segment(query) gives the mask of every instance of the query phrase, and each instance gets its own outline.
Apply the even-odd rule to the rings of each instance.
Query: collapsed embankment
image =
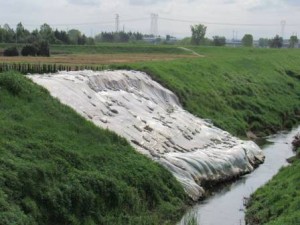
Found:
[[[262,152],[257,145],[250,141],[243,141],[216,127],[202,119],[196,117],[182,109],[177,98],[174,94],[157,83],[144,73],[133,71],[106,71],[100,72],[80,71],[78,72],[61,72],[57,74],[43,75],[30,75],[32,80],[48,89],[53,96],[102,128],[107,128],[126,138],[136,149],[169,169],[182,185],[192,199],[196,200],[204,195],[203,184],[218,182],[231,179],[252,171],[257,164],[262,162],[264,158]]]
[[[187,198],[182,188],[171,173],[158,164],[138,153],[130,146],[126,140],[111,132],[99,128],[86,120],[71,109],[61,104],[49,95],[49,92],[17,73],[0,73],[0,198],[0,225],[13,225],[86,224],[113,225],[136,224],[152,225],[163,224],[172,224],[179,219],[183,212]]]

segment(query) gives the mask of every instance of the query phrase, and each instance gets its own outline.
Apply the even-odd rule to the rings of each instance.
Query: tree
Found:
[[[27,43],[31,43],[31,44],[36,42],[40,42],[41,40],[42,39],[40,34],[38,30],[36,29],[32,31],[27,40]]]
[[[40,30],[40,32],[39,32],[43,40],[44,40],[50,43],[55,43],[55,38],[54,33],[52,29],[49,25],[45,23],[46,24],[41,25]]]
[[[222,36],[223,37],[219,36],[214,36],[213,38],[213,42],[214,46],[224,46],[226,43],[226,38]]]
[[[21,55],[24,56],[36,56],[37,54],[38,49],[33,45],[26,45],[22,48],[21,53]]]
[[[263,47],[262,48],[270,46],[269,45],[269,39],[267,38],[260,38],[259,41],[259,47]]]
[[[0,42],[3,43],[4,41],[4,30],[0,25]]]
[[[87,37],[84,35],[80,36],[79,35],[77,42],[78,45],[85,45],[87,41]]]
[[[15,42],[15,33],[13,29],[12,30],[8,24],[5,24],[3,27],[3,31],[4,31],[3,35],[3,39],[5,43],[11,43]]]
[[[54,35],[56,39],[57,39],[59,44],[70,44],[70,42],[71,42],[69,37],[66,31],[58,31],[57,28],[54,32]]]
[[[71,44],[78,44],[78,40],[81,36],[81,32],[79,30],[75,29],[70,29],[72,30],[69,30],[68,34]],[[82,42],[80,41],[79,41],[80,43]]]
[[[280,35],[276,35],[274,38],[269,41],[269,46],[272,48],[281,48],[283,45],[283,38],[281,37],[278,36]]]
[[[23,43],[27,42],[27,38],[28,40],[30,36],[30,32],[24,28],[24,27],[21,22],[17,24],[16,29],[15,36],[16,34],[16,42]]]
[[[191,40],[192,44],[199,45],[204,39],[206,32],[207,27],[201,24],[196,25],[192,26],[191,27],[192,36]]]
[[[291,48],[295,48],[299,41],[297,36],[296,35],[292,35],[290,38],[289,43],[289,47]]]
[[[5,48],[3,55],[6,56],[19,56],[19,53],[17,48],[15,47],[10,47],[6,49]]]
[[[253,45],[253,36],[250,34],[245,34],[243,38],[242,37],[242,42],[243,46],[248,47],[252,47]]]
[[[36,44],[37,46],[38,52],[37,50],[37,55],[40,56],[45,56],[49,57],[50,55],[49,43],[46,41],[41,41],[41,42]]]

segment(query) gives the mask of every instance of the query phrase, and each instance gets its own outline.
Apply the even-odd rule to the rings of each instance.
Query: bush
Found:
[[[40,56],[45,56],[49,57],[50,55],[49,43],[46,41],[42,41],[38,43],[38,48],[37,55]]]
[[[23,47],[21,51],[21,55],[24,56],[35,56],[37,55],[37,51],[38,51],[36,47],[33,45],[27,45]]]
[[[5,49],[3,54],[5,55],[3,56],[19,56],[19,53],[17,48],[15,47],[10,47],[6,49]]]

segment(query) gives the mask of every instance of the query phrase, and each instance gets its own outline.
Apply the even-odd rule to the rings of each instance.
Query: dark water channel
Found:
[[[202,201],[189,210],[178,225],[196,224],[199,225],[245,225],[244,218],[244,212],[245,208],[243,203],[244,199],[250,196],[250,194],[263,185],[275,175],[281,167],[287,165],[286,159],[294,155],[291,143],[295,135],[300,131],[300,127],[287,133],[284,132],[267,138],[269,144],[262,147],[266,156],[264,164],[260,165],[255,171],[250,174],[244,176],[237,181],[223,188],[212,196],[203,201]],[[195,223],[191,223],[192,219]]]

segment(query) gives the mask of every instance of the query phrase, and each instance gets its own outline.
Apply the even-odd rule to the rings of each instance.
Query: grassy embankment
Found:
[[[294,158],[294,162],[289,166],[285,168],[282,168],[276,176],[264,186],[256,191],[251,197],[246,213],[246,219],[250,225],[296,225],[300,224],[300,148],[298,148],[298,156]]]
[[[280,50],[274,49],[256,49],[208,48],[192,48],[197,52],[206,56],[194,59],[185,59],[170,61],[162,63],[158,62],[147,62],[123,65],[115,65],[114,68],[125,68],[145,71],[162,84],[176,93],[185,108],[192,113],[203,118],[208,118],[212,120],[214,124],[236,135],[245,136],[247,131],[251,131],[260,136],[278,131],[286,128],[290,128],[300,122],[300,51],[297,49],[284,49]]]
[[[46,90],[34,84],[22,75],[12,72],[0,74],[0,161],[0,225],[33,225],[84,224],[88,225],[129,224],[169,224],[179,218],[185,206],[186,196],[179,184],[171,174],[163,168],[149,159],[135,152],[129,144],[122,138],[111,132],[99,128],[87,121],[72,110],[51,97]]]
[[[0,205],[4,209],[2,217],[33,219],[25,213],[30,213],[40,221],[51,218],[58,218],[67,221],[84,219],[86,223],[93,224],[88,220],[103,221],[112,219],[112,225],[119,219],[123,224],[135,223],[139,218],[147,224],[160,224],[164,215],[177,216],[183,205],[184,195],[178,185],[165,170],[134,152],[125,141],[110,133],[106,133],[80,118],[70,110],[60,105],[41,90],[19,77],[24,82],[29,85],[31,94],[13,95],[1,87],[1,107],[8,111],[1,110],[1,124],[1,130],[5,136],[1,134],[2,171],[1,182],[6,185],[6,192],[2,191]],[[198,116],[211,119],[218,126],[240,136],[245,136],[245,132],[250,130],[261,135],[285,128],[299,122],[300,70],[300,54],[299,50],[243,49],[221,48],[192,48],[200,54],[204,54],[205,58],[183,59],[171,61],[116,64],[110,68],[125,68],[141,70],[147,72],[154,78],[177,94],[185,108]],[[7,106],[3,107],[4,101],[2,96],[6,96]],[[151,216],[145,216],[150,210]],[[120,216],[113,220],[115,214]],[[33,188],[22,188],[28,186]]]

